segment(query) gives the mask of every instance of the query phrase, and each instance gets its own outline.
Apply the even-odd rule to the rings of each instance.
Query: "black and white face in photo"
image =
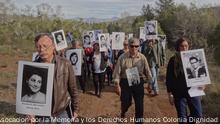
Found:
[[[40,91],[42,83],[42,77],[36,74],[33,74],[29,79],[27,82],[29,87],[30,88],[32,92],[36,93]]]
[[[197,58],[194,57],[190,59],[190,63],[193,69],[197,69],[199,67],[199,63]]]
[[[93,39],[94,34],[92,33],[94,32],[89,32],[90,39]]]
[[[150,35],[151,34],[155,33],[155,25],[151,23],[147,25],[147,31]]]
[[[90,37],[91,36],[87,35],[85,36],[84,37],[84,44],[89,45],[90,45]]]
[[[56,36],[56,43],[58,44],[62,42],[63,41],[63,37],[61,32],[59,33],[57,33]]]
[[[119,42],[120,40],[120,34],[116,34],[115,37],[115,41]]]
[[[104,43],[105,41],[105,37],[106,36],[102,35],[100,37],[101,42]]]
[[[78,60],[78,55],[76,53],[72,53],[70,56],[70,58],[72,65],[76,65],[76,64]]]

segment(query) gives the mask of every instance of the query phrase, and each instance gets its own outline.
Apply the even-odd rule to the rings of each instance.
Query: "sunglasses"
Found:
[[[124,46],[128,46],[128,44],[123,44]]]
[[[130,45],[131,48],[135,48],[133,47],[137,48],[140,46],[138,45]]]

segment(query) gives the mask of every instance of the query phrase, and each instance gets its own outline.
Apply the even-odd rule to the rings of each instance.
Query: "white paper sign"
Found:
[[[52,102],[52,94],[53,84],[54,68],[54,64],[40,63],[21,61],[19,61],[18,66],[17,86],[16,99],[16,112],[21,114],[36,115],[47,116],[51,116]]]
[[[203,49],[195,49],[197,50],[182,51],[181,54],[182,63],[183,63],[184,72],[187,84],[188,87],[197,86],[208,84],[210,84],[211,83],[208,71],[208,69],[205,56],[204,51]]]
[[[144,40],[145,41],[146,40],[146,36],[144,35],[146,35],[145,31],[145,27],[140,27],[139,38]]]
[[[204,90],[199,89],[196,85],[195,87],[191,87],[188,91],[188,92],[191,98],[192,97],[201,96],[205,95],[205,94]]]
[[[82,59],[82,49],[69,49],[71,50],[67,50],[66,53],[66,57],[69,61],[70,60],[71,63],[73,67],[75,75],[81,75],[81,71]]]
[[[157,39],[157,33],[158,35],[157,26],[157,21],[153,20],[151,21],[146,21],[144,22],[146,37],[146,39]]]
[[[63,30],[57,30],[59,31],[52,32],[52,35],[54,38],[55,47],[57,51],[64,49],[68,47],[66,40],[65,35]]]
[[[104,34],[105,33],[101,34],[98,34],[99,39],[99,43],[100,51],[107,51],[109,40],[108,42],[109,38],[109,34],[108,33]]]
[[[119,50],[123,49],[123,43],[125,39],[125,33],[123,32],[113,32],[112,35],[112,49],[115,50]]]
[[[133,67],[133,68],[126,69],[126,74],[128,81],[129,86],[132,86],[140,84],[140,78],[139,73],[137,67]]]
[[[38,59],[39,57],[38,52],[34,52],[32,55],[32,61],[34,61]]]

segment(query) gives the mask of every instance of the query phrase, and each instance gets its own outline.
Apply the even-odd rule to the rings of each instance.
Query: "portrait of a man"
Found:
[[[191,68],[187,68],[188,79],[196,78],[203,77],[207,76],[205,68],[205,66],[201,65],[200,60],[196,57],[193,56],[189,58],[189,62],[191,66]]]
[[[208,71],[208,68],[205,55],[204,49],[195,49],[193,50],[181,51],[181,59],[183,67],[183,69],[185,77],[187,83],[187,87],[197,86],[201,86],[206,84],[210,84],[211,83],[210,78]]]
[[[76,64],[78,61],[78,57],[77,53],[73,52],[70,56],[69,60],[70,60],[72,65],[76,65]]]
[[[90,36],[88,35],[84,35],[83,39],[83,43],[85,48],[90,47],[91,47],[91,45]]]

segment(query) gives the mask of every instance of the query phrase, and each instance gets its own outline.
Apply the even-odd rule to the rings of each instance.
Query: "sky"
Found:
[[[141,13],[141,9],[143,5],[148,3],[153,5],[154,7],[154,2],[158,0],[11,0],[11,1],[14,5],[20,9],[25,8],[26,5],[33,7],[31,8],[36,8],[36,6],[42,3],[47,3],[52,7],[54,8],[58,6],[58,5],[62,7],[61,8],[64,18],[92,18],[90,17],[99,18],[107,18],[120,17],[122,12],[123,13],[127,13],[130,15],[140,15]],[[220,0],[173,0],[178,4],[183,3],[189,6],[191,2],[195,4],[200,7],[203,6],[209,5],[210,6],[215,6],[220,5]],[[0,0],[0,1],[4,1],[5,0]]]

